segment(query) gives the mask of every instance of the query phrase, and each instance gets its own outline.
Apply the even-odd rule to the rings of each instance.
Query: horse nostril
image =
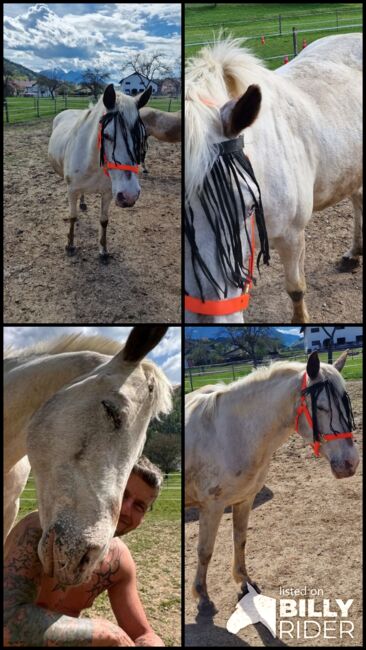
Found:
[[[347,470],[352,469],[352,463],[347,460],[345,462],[345,467]]]
[[[90,560],[89,554],[87,551],[82,557],[80,561],[79,566],[82,567],[84,565],[88,564]]]
[[[118,192],[117,196],[117,200],[121,202],[123,202],[125,200],[125,196],[123,192]]]

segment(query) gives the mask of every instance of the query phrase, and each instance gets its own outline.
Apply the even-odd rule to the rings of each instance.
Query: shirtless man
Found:
[[[157,497],[163,480],[160,470],[142,456],[133,469],[126,486],[117,527],[107,554],[94,571],[90,579],[86,583],[73,587],[63,586],[54,579],[44,575],[37,548],[42,532],[37,511],[30,513],[15,526],[8,537],[5,550],[4,587],[4,646],[60,646],[164,646],[163,642],[154,632],[148,622],[137,592],[135,564],[127,547],[118,537],[136,528],[143,520],[145,514]],[[96,597],[107,589],[111,606],[117,621],[117,625],[102,618],[79,618],[82,609],[91,607]]]

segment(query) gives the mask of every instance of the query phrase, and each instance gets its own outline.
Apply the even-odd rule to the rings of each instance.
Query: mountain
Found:
[[[4,60],[4,74],[12,77],[18,80],[35,80],[37,77],[37,73],[19,64],[13,62],[9,60],[4,57],[3,62]]]
[[[57,68],[43,70],[38,73],[51,79],[55,79],[59,80],[66,81],[73,83],[81,83],[83,80],[83,71],[77,70],[76,71],[72,70],[68,72],[64,71],[62,68],[56,67]]]
[[[224,327],[217,326],[197,327],[189,326],[185,327],[186,337],[194,340],[206,338],[204,339],[225,340],[229,336]],[[269,335],[273,338],[279,338],[284,346],[289,347],[297,343],[302,339],[302,335],[300,335],[300,329],[298,334],[291,332],[283,331],[286,329],[282,327],[280,331],[277,327],[270,327]]]

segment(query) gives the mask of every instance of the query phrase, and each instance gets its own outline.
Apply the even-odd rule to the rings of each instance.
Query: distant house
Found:
[[[334,348],[340,348],[353,347],[357,346],[362,347],[363,343],[363,330],[362,326],[336,326],[336,330],[333,338],[334,344]],[[329,337],[321,326],[305,326],[301,328],[304,334],[304,345],[306,353],[309,353],[315,350],[327,349],[329,342]],[[334,326],[330,325],[331,326],[326,326],[326,330],[332,334]]]
[[[29,81],[24,84],[22,95],[26,97],[28,96],[39,97],[51,97],[52,95],[49,89],[45,86],[39,86],[38,82]]]
[[[153,94],[156,94],[158,90],[158,84],[152,81],[150,81],[145,77],[136,73],[133,73],[125,78],[120,80],[119,84],[123,93],[133,96],[142,92],[149,86],[152,86],[152,90]]]
[[[160,82],[159,87],[159,94],[163,95],[176,96],[180,94],[181,90],[181,83],[179,79],[175,78],[166,78]]]

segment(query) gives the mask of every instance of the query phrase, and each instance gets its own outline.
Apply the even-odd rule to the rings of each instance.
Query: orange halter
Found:
[[[106,176],[111,177],[107,169],[118,169],[132,172],[137,174],[139,171],[139,165],[130,165],[111,162],[107,160],[106,154],[104,154],[104,160],[103,171]],[[102,126],[99,122],[97,141],[97,147],[99,151],[101,147],[102,130]]]
[[[251,218],[251,240],[252,250],[249,262],[249,276],[251,279],[245,283],[242,294],[237,297],[219,300],[205,300],[204,302],[200,299],[189,295],[185,295],[185,309],[191,312],[206,315],[219,316],[231,314],[239,311],[243,311],[248,308],[250,295],[249,291],[252,286],[252,281],[254,265],[255,239],[254,214],[252,211]]]
[[[304,414],[310,427],[314,433],[313,420],[306,403],[306,398],[304,392],[307,387],[307,374],[305,370],[303,378],[301,389],[301,399],[300,404],[297,410],[295,422],[295,431],[299,434],[299,419],[302,414]],[[321,434],[323,439],[327,441],[340,438],[353,438],[353,434],[350,432],[342,432],[344,433],[326,434]],[[309,443],[313,447],[314,455],[319,458],[320,452],[321,441],[315,439],[313,443]]]

